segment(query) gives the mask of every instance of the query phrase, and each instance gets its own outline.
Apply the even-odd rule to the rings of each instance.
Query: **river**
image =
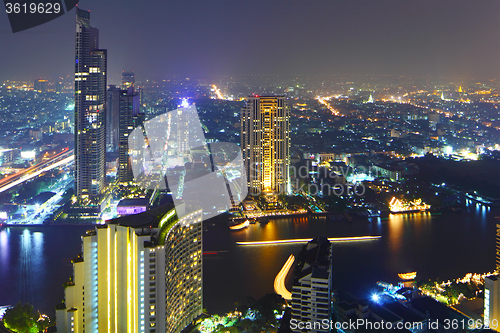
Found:
[[[247,296],[258,298],[273,290],[274,278],[291,253],[299,253],[302,244],[255,246],[237,246],[236,241],[271,240],[322,236],[335,237],[381,235],[381,239],[353,242],[333,242],[333,287],[347,290],[361,297],[368,296],[377,281],[397,282],[397,273],[418,271],[417,279],[462,277],[469,272],[486,272],[495,269],[495,227],[500,210],[496,208],[489,208],[472,203],[462,214],[448,213],[433,216],[429,213],[416,213],[404,215],[392,215],[387,219],[374,218],[349,222],[338,222],[302,217],[272,220],[265,225],[255,224],[238,231],[229,230],[226,223],[205,223],[203,241],[204,252],[219,252],[205,255],[203,259],[204,306],[210,313],[221,313],[233,309],[235,301],[241,301]],[[0,230],[0,305],[15,304],[20,301],[32,303],[36,309],[53,317],[54,305],[62,301],[64,289],[62,285],[72,274],[71,259],[81,251],[80,237],[90,226],[51,226],[47,227],[11,227]]]

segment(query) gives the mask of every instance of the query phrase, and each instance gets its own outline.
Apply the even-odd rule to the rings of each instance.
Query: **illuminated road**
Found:
[[[236,242],[236,244],[245,246],[252,245],[277,245],[281,244],[300,243],[306,243],[313,240],[313,238],[304,238],[300,239],[291,239],[268,241],[248,241]],[[327,238],[331,242],[349,242],[358,241],[373,240],[381,238],[381,236],[356,236],[354,237],[339,237]]]
[[[285,285],[285,280],[292,265],[293,265],[294,259],[295,259],[293,254],[291,254],[277,275],[274,282],[274,289],[276,293],[280,295],[286,300],[291,300],[292,298],[292,292],[288,291]]]
[[[223,100],[225,99],[221,92],[220,93],[220,89],[218,89],[216,85],[212,85],[212,87],[214,90],[215,94],[216,94],[218,99],[223,99]]]
[[[26,181],[38,176],[43,173],[51,170],[60,166],[68,165],[73,162],[74,157],[73,150],[66,149],[62,152],[56,155],[48,160],[31,167],[12,175],[5,178],[0,181],[0,193],[12,188]]]
[[[327,102],[326,98],[320,97],[318,95],[317,99],[320,103],[327,107],[333,114],[333,115],[337,116],[341,116],[342,115]]]

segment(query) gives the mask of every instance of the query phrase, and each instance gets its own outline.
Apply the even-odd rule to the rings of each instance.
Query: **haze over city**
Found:
[[[312,76],[321,74],[339,76],[353,74],[398,76],[402,75],[473,79],[478,78],[498,79],[500,75],[498,60],[500,56],[500,23],[497,18],[500,6],[496,0],[476,1],[403,1],[391,0],[369,1],[280,1],[243,0],[239,1],[199,1],[98,1],[83,0],[78,6],[91,10],[94,24],[101,29],[100,43],[109,49],[109,83],[118,83],[122,70],[134,69],[140,80],[154,75],[179,74],[193,76],[216,75],[271,74]],[[72,13],[45,24],[16,34],[11,33],[6,13],[0,15],[0,44],[1,80],[51,76],[64,77],[73,71],[74,21]]]
[[[43,332],[223,333],[356,332],[500,332],[500,20],[499,0],[357,0],[353,1],[215,0],[158,1],[154,0],[81,0],[76,8],[45,24],[12,34],[7,14],[0,12],[0,333]],[[5,3],[6,11],[45,11],[52,3]]]

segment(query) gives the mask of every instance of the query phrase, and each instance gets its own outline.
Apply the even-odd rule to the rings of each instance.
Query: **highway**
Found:
[[[341,116],[341,114],[337,111],[339,110],[334,109],[327,101],[328,97],[324,98],[325,97],[317,97],[317,100],[331,111],[333,115],[337,116]]]
[[[73,151],[66,148],[64,150],[50,158],[24,170],[9,176],[1,180],[0,181],[0,193],[10,189],[31,179],[38,176],[43,173],[51,170],[60,166],[68,165],[73,162],[74,158]]]
[[[213,84],[212,87],[218,99],[220,99],[225,100],[225,99],[220,90],[221,89],[218,89],[216,85]]]

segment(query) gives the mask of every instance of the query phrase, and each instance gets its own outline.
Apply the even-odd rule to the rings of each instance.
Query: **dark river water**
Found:
[[[462,214],[448,213],[434,215],[423,213],[390,216],[386,219],[375,218],[350,222],[335,222],[317,219],[297,218],[285,218],[271,221],[264,225],[256,224],[240,231],[230,231],[225,223],[218,224],[206,223],[203,238],[205,252],[221,251],[216,254],[205,255],[203,259],[204,306],[210,313],[220,313],[232,310],[236,301],[242,300],[247,296],[258,298],[273,291],[274,278],[290,254],[298,254],[302,244],[292,244],[257,246],[237,246],[236,241],[270,240],[324,236],[332,237],[381,235],[381,239],[365,241],[333,243],[333,276],[334,288],[348,290],[361,297],[368,296],[377,281],[398,282],[397,273],[418,271],[417,279],[462,277],[469,272],[483,273],[495,269],[495,227],[500,210],[472,204]],[[55,313],[54,306],[63,299],[63,283],[72,275],[72,266],[70,262],[80,251],[81,246],[80,237],[90,226],[49,226],[51,227],[7,228],[0,230],[0,305],[13,305],[20,301],[32,303],[35,308],[51,316]]]

